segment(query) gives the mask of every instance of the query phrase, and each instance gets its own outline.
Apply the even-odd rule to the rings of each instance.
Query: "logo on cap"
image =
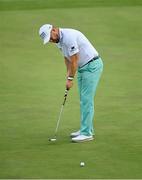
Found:
[[[46,36],[46,34],[47,33],[43,32],[40,34],[40,37],[44,40]]]

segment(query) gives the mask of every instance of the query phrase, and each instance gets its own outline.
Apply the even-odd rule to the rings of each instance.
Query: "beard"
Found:
[[[59,43],[60,39],[59,33],[56,38],[56,43]]]
[[[59,39],[60,41],[59,37],[57,40],[56,38],[56,43],[59,43]]]

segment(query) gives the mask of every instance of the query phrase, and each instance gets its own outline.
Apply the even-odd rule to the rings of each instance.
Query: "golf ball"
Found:
[[[83,167],[85,166],[85,163],[84,162],[80,162],[80,166]]]

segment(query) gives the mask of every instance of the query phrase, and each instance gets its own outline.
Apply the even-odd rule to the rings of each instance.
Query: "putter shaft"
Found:
[[[58,130],[58,129],[61,117],[64,105],[62,105],[61,108],[59,116],[56,127],[55,132],[55,138]]]
[[[65,91],[64,100],[61,107],[60,113],[58,118],[56,127],[55,132],[55,137],[56,137],[59,126],[61,117],[65,103],[67,98],[68,90],[66,89]]]

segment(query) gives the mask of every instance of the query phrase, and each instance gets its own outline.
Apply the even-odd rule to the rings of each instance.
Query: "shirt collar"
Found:
[[[63,35],[62,30],[63,29],[59,28],[59,36],[60,38],[58,43],[57,44],[58,47],[61,47],[62,45]]]
[[[59,28],[59,34],[60,38],[59,43],[62,43],[63,37],[63,33],[61,28]]]
[[[62,29],[60,27],[59,29],[60,41],[62,41],[63,36]]]

